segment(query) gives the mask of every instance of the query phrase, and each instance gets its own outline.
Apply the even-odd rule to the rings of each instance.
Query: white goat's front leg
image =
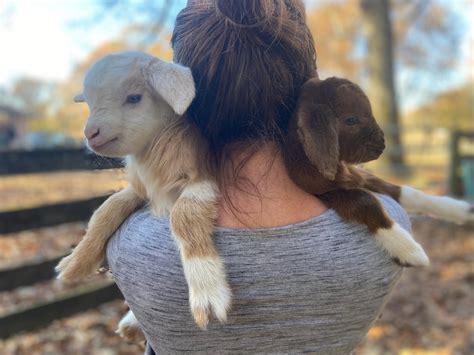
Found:
[[[429,195],[421,191],[408,186],[401,186],[400,204],[409,211],[418,213],[427,214],[437,218],[461,224],[474,221],[474,206],[473,206],[467,202],[444,196],[435,196]]]
[[[144,203],[143,199],[139,197],[131,187],[127,187],[109,197],[94,213],[88,225],[86,234],[70,255],[64,257],[56,267],[58,273],[58,279],[66,282],[78,279],[84,278],[96,272],[104,260],[107,241],[129,215],[138,207]]]
[[[218,189],[212,181],[202,181],[187,185],[171,210],[170,221],[173,234],[179,247],[185,276],[189,289],[190,308],[197,325],[204,330],[207,326],[211,312],[220,322],[225,322],[227,318],[227,312],[230,307],[231,299],[231,291],[227,282],[224,264],[218,254],[212,239],[217,215],[217,207]]]
[[[121,320],[118,325],[116,332],[118,334],[123,338],[128,341],[134,343],[144,341],[145,339],[144,335],[138,321],[135,316],[130,309],[125,316]]]

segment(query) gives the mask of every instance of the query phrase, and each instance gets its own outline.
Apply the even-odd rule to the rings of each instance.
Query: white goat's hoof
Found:
[[[429,259],[422,247],[413,238],[410,233],[398,224],[394,223],[392,227],[388,229],[379,229],[376,233],[376,239],[387,252],[403,266],[429,266]]]
[[[229,310],[231,302],[231,292],[226,280],[226,276],[223,264],[218,257],[210,257],[204,258],[194,257],[183,261],[184,270],[189,289],[189,297],[191,312],[197,325],[202,329],[206,329],[211,313],[222,323],[226,322],[227,318],[227,311]]]
[[[118,334],[128,342],[136,343],[146,340],[140,326],[132,311],[130,309],[125,316],[121,320],[118,325],[116,332]]]

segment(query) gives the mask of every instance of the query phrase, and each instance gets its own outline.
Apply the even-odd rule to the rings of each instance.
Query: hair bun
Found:
[[[281,1],[267,0],[215,0],[215,4],[216,12],[222,16],[228,21],[233,24],[240,27],[256,27],[268,22],[269,22],[276,11],[276,7],[280,4],[281,6]]]

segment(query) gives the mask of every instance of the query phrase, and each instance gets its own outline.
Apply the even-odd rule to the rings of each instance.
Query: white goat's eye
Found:
[[[135,104],[141,101],[142,95],[136,94],[138,95],[128,95],[126,101],[128,103]]]

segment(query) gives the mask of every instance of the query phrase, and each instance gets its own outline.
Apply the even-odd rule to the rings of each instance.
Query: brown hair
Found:
[[[191,68],[196,83],[197,95],[188,112],[189,117],[199,127],[210,142],[211,151],[216,159],[218,169],[222,167],[221,161],[229,156],[225,153],[236,143],[243,143],[247,151],[256,150],[255,142],[262,140],[281,141],[287,131],[289,121],[294,109],[300,88],[309,78],[316,75],[316,57],[313,39],[305,20],[305,10],[302,0],[189,0],[187,6],[178,14],[172,38],[175,61]]]

